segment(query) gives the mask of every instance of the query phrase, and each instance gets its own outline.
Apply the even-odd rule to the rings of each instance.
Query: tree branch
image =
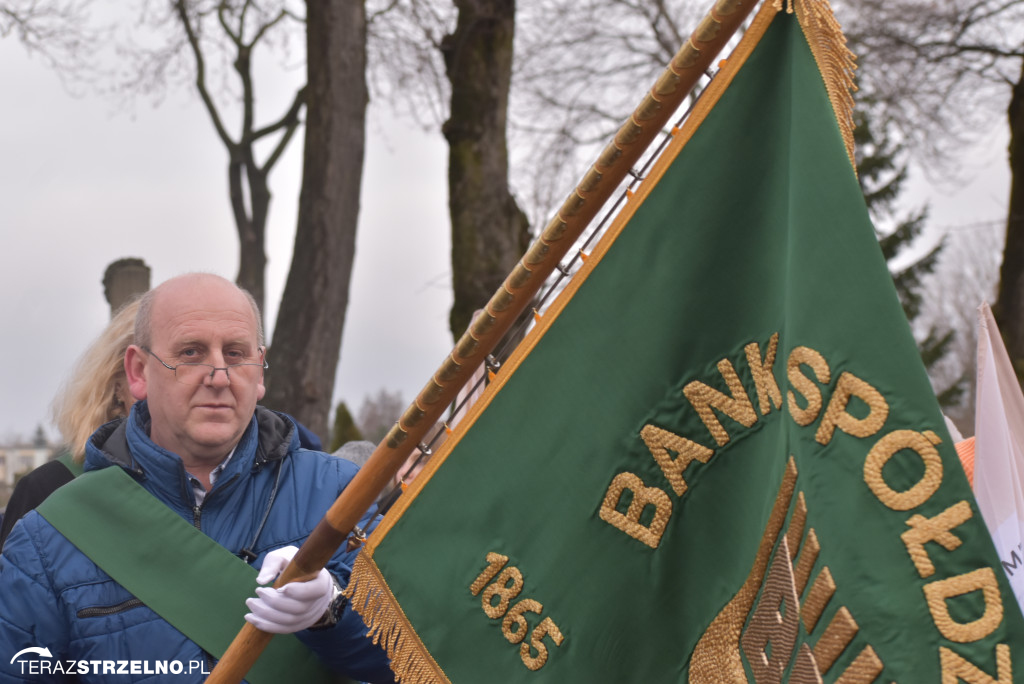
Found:
[[[286,18],[292,15],[283,8],[276,17],[269,22],[260,27],[260,28],[249,44],[250,48],[254,47],[257,42],[271,29],[281,21]]]
[[[234,45],[240,49],[242,46],[242,25],[243,18],[239,23],[239,30],[237,34],[233,32],[227,20],[227,15],[230,9],[227,2],[222,2],[218,5],[217,12],[218,21],[224,32],[231,40]]]
[[[299,122],[299,113],[306,100],[307,86],[304,85],[297,93],[290,109],[279,121],[253,134],[253,140],[259,139],[285,126],[285,131],[275,148],[262,167],[263,173],[268,173],[279,159],[298,126]]]
[[[175,0],[175,7],[179,20],[185,30],[189,45],[196,60],[196,85],[202,100],[210,116],[219,137],[231,153],[236,149],[237,143],[231,138],[223,124],[215,103],[212,98],[206,86],[205,75],[205,63],[198,39],[187,13],[184,0]]]

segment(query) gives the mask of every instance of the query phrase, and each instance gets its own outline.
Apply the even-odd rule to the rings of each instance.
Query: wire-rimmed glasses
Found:
[[[245,362],[227,365],[223,367],[217,367],[211,364],[191,362],[185,362],[170,366],[147,347],[141,346],[142,350],[152,356],[165,367],[175,373],[176,382],[187,385],[200,385],[206,377],[212,379],[217,371],[223,370],[229,381],[234,377],[246,381],[252,381],[257,379],[258,374],[268,369],[269,365],[265,358],[265,350],[260,348],[259,353],[264,356],[262,362]]]

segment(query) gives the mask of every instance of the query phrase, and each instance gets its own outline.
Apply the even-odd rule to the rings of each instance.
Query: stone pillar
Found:
[[[124,258],[111,263],[107,268],[103,276],[104,294],[110,306],[111,316],[132,297],[143,293],[150,289],[150,278],[151,270],[142,259],[134,258]]]

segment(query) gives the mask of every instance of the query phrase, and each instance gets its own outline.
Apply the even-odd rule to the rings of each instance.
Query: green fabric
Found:
[[[46,499],[37,511],[112,578],[206,651],[219,659],[244,624],[245,599],[255,594],[257,572],[156,500],[119,467],[110,467],[80,476]],[[284,681],[319,682],[337,681],[294,635],[278,635],[272,640],[245,679],[253,684],[273,684]]]
[[[84,472],[83,465],[75,461],[70,453],[70,452],[65,451],[56,459],[60,462],[71,472],[72,476],[76,478]]]
[[[372,541],[374,561],[405,616],[438,666],[451,682],[684,682],[695,676],[696,645],[750,576],[791,456],[798,471],[796,486],[821,549],[809,576],[812,583],[827,566],[837,587],[810,635],[801,621],[789,644],[777,636],[761,649],[790,678],[802,643],[813,648],[843,607],[860,628],[822,678],[833,683],[869,645],[885,668],[877,681],[940,682],[940,646],[996,677],[995,645],[1009,644],[1017,673],[1024,672],[1024,625],[956,456],[879,248],[819,71],[795,16],[779,13],[729,88],[631,220],[593,269],[527,357],[499,372],[496,393],[385,536]],[[818,382],[809,366],[797,364],[827,405],[846,371],[881,393],[890,408],[883,425],[867,437],[837,429],[826,446],[814,439],[825,411],[801,427],[786,401],[792,391],[800,410],[809,404],[787,377],[787,361],[798,346],[818,351],[830,370],[830,380]],[[939,489],[906,511],[886,506],[865,482],[865,458],[880,440],[902,429],[941,436]],[[1004,614],[991,631],[961,644],[940,635],[923,592],[931,583],[980,569],[993,572]],[[523,613],[530,631],[548,616],[565,636],[560,647],[544,639],[550,658],[536,672],[526,669],[510,614],[498,599],[469,591],[493,551],[522,573],[523,587],[508,606],[533,598],[543,610]],[[671,501],[671,516],[655,549],[601,518],[602,503],[616,475],[631,473]],[[732,363],[757,416],[749,428],[712,408],[730,440],[720,446],[683,390],[695,381],[731,397],[718,362]],[[922,577],[901,538],[914,514],[930,518],[961,502],[974,515],[952,530],[960,546],[922,545],[935,570]],[[650,425],[713,450],[707,465],[695,460],[683,474],[688,489],[677,494],[641,436]],[[772,372],[783,401],[762,412],[745,346],[756,342],[762,360],[774,333],[780,337]],[[755,682],[757,651],[719,637],[709,681],[731,681],[726,665],[738,662],[747,681]],[[917,452],[902,448],[883,469],[884,480],[896,493],[909,489],[925,472]],[[772,600],[758,577],[756,603],[742,613],[734,635],[751,639]],[[945,603],[961,624],[983,615],[979,591]],[[773,575],[785,586],[792,567],[772,538]],[[847,408],[857,419],[868,416],[867,404],[853,397]],[[625,490],[614,509],[626,517],[632,490]],[[657,509],[649,504],[637,522],[648,527]],[[774,609],[795,620],[789,596]],[[797,509],[796,497],[781,510],[791,521]],[[809,604],[810,582],[795,600]]]

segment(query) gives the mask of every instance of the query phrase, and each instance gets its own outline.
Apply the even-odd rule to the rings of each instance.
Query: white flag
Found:
[[[989,306],[985,303],[979,308],[977,393],[975,423],[975,456],[973,489],[980,509],[1019,604],[1024,607],[1024,502],[1024,483],[1020,477],[1024,472],[1024,397]]]

